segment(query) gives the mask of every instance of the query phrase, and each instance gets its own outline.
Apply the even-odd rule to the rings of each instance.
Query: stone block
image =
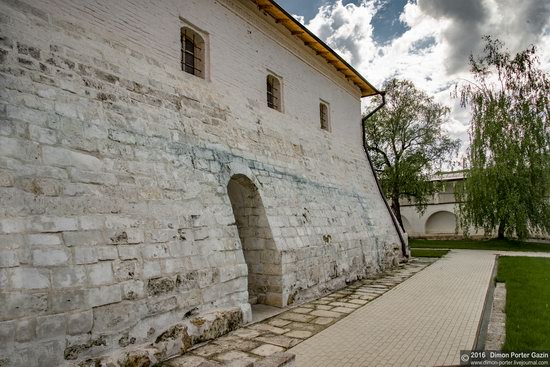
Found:
[[[134,245],[118,245],[117,247],[118,251],[118,255],[121,260],[132,260],[139,259],[141,258],[140,253],[140,248]]]
[[[56,315],[52,315],[37,317],[36,322],[36,333],[37,337],[41,339],[52,338],[58,336],[63,336],[66,334],[67,318],[65,314],[58,314]]]
[[[157,298],[149,299],[147,302],[148,315],[162,314],[175,309],[178,305],[176,296],[165,298],[161,298],[155,297]]]
[[[42,269],[31,268],[23,267],[19,267],[11,270],[11,282],[12,288],[19,289],[42,289],[49,288],[50,284],[50,275],[48,270]]]
[[[14,240],[17,238],[14,236],[6,236],[10,234],[22,233],[26,232],[28,224],[27,220],[23,218],[16,219],[0,219],[0,227],[4,237],[2,240],[3,243],[7,243],[9,239]]]
[[[265,358],[260,360],[254,364],[254,367],[295,367],[295,355],[287,352],[277,352]]]
[[[134,325],[146,315],[146,308],[141,307],[136,303],[126,301],[122,303],[111,304],[93,308],[93,334],[111,333],[118,331],[126,330]]]
[[[27,140],[23,140],[5,137],[0,136],[0,157],[9,157],[17,159],[28,162],[34,162],[40,158],[40,149],[38,144],[31,142]]]
[[[257,359],[252,357],[248,354],[243,352],[237,351],[229,351],[216,356],[215,359],[226,364],[230,364],[232,367],[237,366],[236,362],[239,362],[239,365],[242,366],[253,367],[253,362]]]
[[[305,314],[299,314],[291,312],[286,312],[280,315],[279,314],[279,318],[299,322],[308,322],[315,318],[314,316]]]
[[[83,309],[88,307],[88,290],[65,290],[61,291],[54,292],[50,294],[50,310],[54,312],[65,312],[74,310]]]
[[[45,245],[43,246],[52,245],[61,245],[62,243],[61,237],[57,234],[32,234],[26,236],[26,240],[29,245],[38,246],[40,246]]]
[[[146,278],[152,278],[157,277],[161,275],[161,265],[159,260],[154,260],[150,261],[144,261],[143,264],[143,277]]]
[[[144,245],[142,249],[142,254],[145,259],[167,258],[171,256],[169,252],[168,246],[165,244],[153,244],[149,245]]]
[[[59,114],[60,115],[65,116],[71,118],[77,118],[79,114],[78,113],[77,106],[74,104],[58,102],[56,102],[55,105],[55,112]]]
[[[127,236],[127,243],[130,244],[136,244],[143,243],[144,241],[144,234],[143,230],[132,228],[126,230]]]
[[[0,268],[14,267],[19,265],[19,261],[16,250],[0,250]]]
[[[342,316],[342,313],[335,312],[331,311],[321,310],[317,310],[313,311],[309,314],[312,315],[322,317],[334,318],[338,318]]]
[[[95,248],[98,260],[104,261],[107,260],[114,260],[118,258],[118,252],[116,247],[112,246],[100,246]]]
[[[66,250],[62,249],[48,248],[40,248],[32,251],[32,262],[34,266],[54,266],[67,265],[69,260],[69,256]]]
[[[27,342],[32,340],[36,335],[36,318],[31,318],[17,321],[17,326],[15,332],[15,340],[19,342]]]
[[[10,320],[8,321],[4,321],[0,322],[0,341],[3,345],[11,343],[15,340],[16,329],[16,325],[17,325],[16,321]]]
[[[102,231],[98,230],[90,230],[88,231],[80,231],[64,232],[63,235],[64,241],[67,246],[90,246],[105,245],[107,241]]]
[[[291,323],[292,322],[288,320],[278,319],[273,319],[268,322],[268,323],[273,326],[280,328],[282,328],[287,325]]]
[[[11,319],[15,319],[17,318],[35,314],[39,314],[46,311],[48,307],[48,293],[32,293],[30,294],[18,292],[7,292],[5,293],[0,293],[0,304],[4,306],[0,309],[0,316],[2,320]]]
[[[43,216],[39,217],[32,217],[30,224],[30,230],[37,232],[51,232],[74,231],[78,229],[78,221],[76,218],[64,217],[54,217]]]
[[[88,335],[72,337],[67,337],[62,354],[65,360],[69,361],[78,359],[81,354],[92,354],[95,350],[95,352],[103,350],[107,343],[106,337],[104,336],[92,337]],[[88,367],[100,365],[101,366],[118,366],[112,358],[107,357],[105,358],[99,358],[94,361],[94,359],[84,362],[79,366]]]
[[[145,287],[144,283],[140,280],[132,280],[121,283],[123,295],[124,300],[130,300],[141,299],[145,297]]]
[[[346,314],[352,313],[356,309],[353,309],[345,307],[336,307],[334,308],[328,312],[332,312],[332,311],[341,313]]]
[[[334,318],[326,317],[318,317],[312,321],[312,323],[320,325],[327,325],[331,323],[335,320]]]
[[[182,324],[176,324],[161,334],[157,337],[154,344],[155,348],[159,350],[162,357],[164,358],[187,351],[193,344],[192,338],[189,333],[187,326]]]
[[[92,230],[103,229],[105,226],[105,216],[103,215],[89,215],[85,216],[80,216],[79,219],[79,223],[82,230]]]
[[[11,273],[12,272],[8,269],[0,269],[0,289],[7,290],[11,288],[11,282],[9,276]]]
[[[55,166],[68,166],[85,169],[91,171],[101,171],[103,167],[103,163],[99,159],[92,155],[82,153],[63,148],[48,146],[44,145],[42,148],[42,157],[44,164]]]
[[[251,353],[264,357],[272,355],[279,352],[283,352],[285,350],[282,347],[269,344],[264,344],[259,347],[252,350]]]
[[[88,281],[90,285],[95,286],[105,285],[113,283],[114,281],[112,266],[111,262],[101,262],[96,264],[86,265],[88,277]]]
[[[275,334],[280,335],[290,331],[290,329],[286,329],[266,324],[260,323],[252,326],[250,327],[255,330],[266,331]]]
[[[125,261],[117,261],[113,262],[113,267],[115,279],[118,281],[123,281],[131,279],[136,279],[141,277],[141,267],[137,261],[131,260]]]
[[[148,236],[151,242],[154,243],[162,243],[171,241],[176,238],[177,234],[177,231],[173,229],[166,229],[162,230],[157,230],[149,232]]]
[[[70,168],[69,171],[70,176],[73,182],[85,183],[89,184],[108,185],[117,185],[118,181],[115,175],[110,173],[102,173],[95,171],[88,171],[72,168]]]
[[[293,338],[304,339],[306,339],[313,335],[311,331],[301,330],[293,330],[293,331],[286,333],[285,336]]]
[[[39,111],[34,109],[28,108],[21,106],[8,105],[6,108],[6,117],[16,120],[28,122],[34,124],[38,124],[42,125],[47,121],[48,114],[43,111]]]
[[[94,307],[102,305],[120,302],[122,299],[122,295],[121,286],[117,284],[101,287],[97,288],[93,288],[89,290],[88,301],[88,307]]]
[[[98,262],[98,256],[95,248],[91,247],[77,247],[73,249],[73,258],[75,264],[92,264]]]
[[[285,335],[272,335],[266,334],[268,335],[258,336],[257,340],[262,342],[271,344],[279,346],[286,348],[290,348],[298,344],[301,340],[294,338],[289,337]]]
[[[175,280],[169,277],[162,277],[158,278],[149,279],[147,283],[147,287],[146,287],[148,295],[155,296],[172,292],[175,288],[176,284]]]
[[[91,332],[93,325],[93,314],[92,310],[87,310],[89,311],[78,312],[67,315],[67,331],[70,335],[74,335],[85,334]]]
[[[41,127],[33,125],[29,125],[29,131],[31,140],[39,143],[43,143],[53,145],[57,142],[57,135],[55,130]]]
[[[77,287],[84,286],[86,282],[87,278],[86,272],[84,266],[71,266],[71,267],[51,269],[51,273],[52,285],[55,288],[64,288]]]

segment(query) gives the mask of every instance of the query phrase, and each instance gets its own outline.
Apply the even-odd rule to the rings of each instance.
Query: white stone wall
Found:
[[[257,185],[281,259],[283,271],[281,302],[285,305],[340,286],[346,282],[391,264],[400,256],[399,238],[377,188],[361,145],[359,91],[325,62],[247,1],[228,0],[128,1],[13,0],[0,2],[0,358],[6,366],[67,365],[116,350],[151,342],[177,322],[200,311],[247,305],[247,269],[226,187],[232,174],[244,174]],[[183,18],[207,33],[210,46],[210,79],[202,80],[181,71],[179,33]],[[284,79],[284,114],[270,109],[265,104],[265,77],[268,69]],[[320,98],[331,104],[332,132],[320,130],[318,105]]]

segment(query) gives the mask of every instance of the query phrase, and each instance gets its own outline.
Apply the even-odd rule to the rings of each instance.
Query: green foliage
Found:
[[[450,161],[451,154],[458,150],[459,144],[458,140],[453,140],[444,134],[442,126],[449,114],[449,108],[434,102],[433,98],[417,89],[411,81],[393,79],[385,84],[386,96],[386,106],[368,119],[364,121],[367,148],[371,156],[382,187],[386,195],[391,201],[393,210],[402,227],[399,202],[399,198],[405,197],[415,203],[418,210],[424,209],[428,200],[438,188],[436,183],[430,181],[430,175],[444,163]]]
[[[470,57],[471,71],[476,82],[462,86],[460,93],[462,106],[470,106],[472,113],[468,157],[470,169],[466,172],[463,188],[456,193],[460,203],[460,215],[462,227],[484,228],[488,234],[498,227],[499,237],[516,235],[520,238],[526,238],[530,232],[550,231],[550,126],[548,121],[549,111],[550,82],[547,74],[537,68],[536,51],[534,45],[512,57],[508,52],[502,50],[503,44],[499,41],[485,36],[486,44],[483,55],[479,58]]]

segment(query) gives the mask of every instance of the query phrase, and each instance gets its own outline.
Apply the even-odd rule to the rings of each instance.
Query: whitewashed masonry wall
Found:
[[[214,310],[229,310],[219,332],[227,331],[249,317],[248,267],[245,260],[228,191],[231,176],[246,177],[259,193],[277,253],[279,277],[270,284],[269,303],[282,306],[325,292],[396,263],[401,255],[398,235],[380,195],[360,141],[360,91],[333,68],[246,0],[117,1],[53,0],[36,1],[0,1],[0,327],[0,366],[70,365],[146,343],[159,342],[172,325]],[[180,30],[185,20],[209,35],[209,78],[204,80],[180,71]],[[266,76],[269,71],[283,77],[284,114],[266,106]],[[204,330],[187,323],[181,351],[204,338]],[[330,102],[331,132],[319,128],[319,100]]]

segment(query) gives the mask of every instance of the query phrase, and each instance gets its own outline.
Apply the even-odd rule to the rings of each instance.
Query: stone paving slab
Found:
[[[495,261],[495,254],[488,251],[454,250],[431,266],[402,283],[380,297],[357,310],[344,319],[288,351],[296,355],[296,367],[326,367],[340,366],[344,367],[385,366],[440,366],[459,365],[459,351],[463,349],[471,349],[475,341],[480,320]]]
[[[360,309],[364,305],[379,297],[407,279],[416,274],[435,261],[434,259],[415,259],[392,270],[354,283],[343,289],[323,297],[298,306],[258,323],[244,327],[192,350],[182,356],[170,360],[164,363],[164,367],[199,367],[211,362],[215,365],[236,366],[246,366],[259,361],[263,358],[289,349],[308,339]]]

